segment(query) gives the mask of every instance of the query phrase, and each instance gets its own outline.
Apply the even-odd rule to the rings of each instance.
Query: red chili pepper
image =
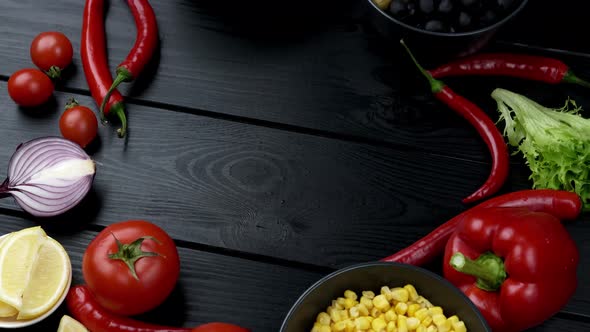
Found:
[[[101,117],[104,123],[104,116],[113,113],[118,117],[121,123],[121,127],[118,131],[119,136],[124,137],[126,130],[126,118],[122,95],[117,90],[106,99],[109,88],[113,82],[107,60],[105,40],[104,15],[104,0],[87,0],[84,8],[81,44],[81,55],[82,63],[86,79],[92,95],[95,101],[99,106],[106,100],[104,112],[100,111]]]
[[[503,185],[508,175],[509,169],[509,158],[508,149],[505,143],[502,135],[493,122],[480,108],[465,98],[459,95],[452,90],[441,81],[436,80],[422,68],[402,39],[401,43],[405,48],[415,64],[428,80],[435,97],[444,103],[468,121],[478,132],[488,147],[492,158],[492,168],[489,176],[485,183],[475,192],[463,200],[464,204],[476,201],[495,194]]]
[[[123,62],[117,67],[116,72],[117,76],[110,87],[101,107],[101,114],[104,109],[104,105],[107,97],[116,90],[120,83],[133,81],[142,71],[151,58],[155,50],[158,43],[158,28],[155,14],[153,9],[147,0],[127,0],[129,7],[134,17],[137,32],[135,42],[132,48]]]
[[[443,253],[445,247],[450,237],[466,214],[480,209],[498,207],[519,207],[526,208],[531,211],[544,212],[553,215],[562,220],[573,220],[579,215],[582,209],[582,202],[576,194],[571,192],[546,189],[541,190],[526,190],[514,192],[499,196],[486,201],[456,216],[440,226],[430,233],[414,243],[398,252],[381,260],[382,261],[397,262],[420,266],[425,264],[431,261],[439,255]]]
[[[539,81],[552,84],[567,83],[572,83],[587,87],[590,87],[590,83],[577,77],[567,65],[561,61],[556,59],[546,57],[518,54],[496,53],[476,55],[460,59],[441,66],[435,69],[428,71],[434,78],[441,78],[451,76],[480,75],[491,76],[507,76]]]
[[[444,277],[463,291],[479,309],[495,332],[522,331],[542,323],[560,310],[570,299],[577,287],[577,268],[579,260],[578,248],[559,219],[551,214],[516,208],[491,208],[474,211],[465,216],[446,246],[444,261],[450,264],[444,264]]]
[[[69,311],[75,319],[81,323],[89,330],[93,332],[191,332],[192,328],[184,328],[168,327],[145,323],[129,318],[114,315],[103,308],[97,303],[89,289],[85,286],[75,286],[70,289],[66,299],[67,306]]]

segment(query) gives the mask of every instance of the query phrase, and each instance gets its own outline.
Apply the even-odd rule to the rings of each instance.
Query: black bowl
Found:
[[[457,288],[440,276],[424,269],[410,265],[405,264],[381,262],[370,262],[356,265],[339,270],[321,279],[304,292],[296,302],[287,315],[279,332],[299,332],[310,331],[318,314],[324,311],[331,304],[332,300],[342,296],[345,290],[349,289],[359,293],[364,290],[372,290],[378,294],[382,286],[386,285],[390,287],[402,287],[407,284],[413,284],[418,292],[433,304],[442,307],[447,318],[454,314],[463,320],[469,332],[491,332],[491,328],[487,324],[485,320],[473,303]]]
[[[367,18],[369,22],[387,41],[397,43],[403,38],[412,49],[424,54],[421,58],[426,58],[435,56],[437,59],[457,57],[469,55],[478,51],[486,45],[492,38],[498,29],[514,18],[526,5],[529,0],[524,0],[509,14],[499,21],[484,28],[466,32],[449,33],[437,32],[433,32],[415,27],[405,23],[395,18],[379,8],[372,0],[365,0],[367,7]]]

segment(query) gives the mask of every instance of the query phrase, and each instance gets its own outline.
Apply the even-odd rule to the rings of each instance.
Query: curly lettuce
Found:
[[[497,103],[501,121],[505,123],[504,134],[507,138],[509,144],[517,149],[516,154],[520,151],[523,155],[532,173],[530,177],[533,182],[533,188],[557,189],[571,191],[579,195],[584,205],[584,210],[590,211],[590,119],[583,118],[579,113],[581,108],[576,105],[575,101],[568,99],[563,108],[557,109],[547,108],[524,96],[504,89],[495,89],[492,94]]]

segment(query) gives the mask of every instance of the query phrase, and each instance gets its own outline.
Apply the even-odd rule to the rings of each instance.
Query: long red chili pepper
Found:
[[[80,322],[89,330],[93,332],[191,332],[192,328],[186,328],[168,327],[141,322],[130,318],[115,315],[107,311],[99,305],[93,297],[90,290],[85,286],[75,286],[70,289],[66,299],[67,307],[73,318]]]
[[[104,13],[104,0],[87,0],[85,6],[83,14],[83,21],[81,43],[81,58],[84,71],[88,86],[95,101],[100,106],[105,101],[107,101],[104,106],[104,114],[114,113],[120,119],[121,127],[118,131],[119,136],[124,137],[126,130],[126,118],[122,95],[118,91],[114,91],[107,99],[107,93],[113,81],[108,65],[107,58],[105,40]],[[101,106],[101,117],[104,121],[103,111]]]
[[[501,207],[523,207],[536,212],[546,212],[562,220],[571,220],[576,218],[582,210],[582,201],[575,193],[548,189],[541,190],[525,190],[510,193],[490,199],[456,216],[440,226],[433,231],[411,245],[392,255],[382,259],[382,261],[397,262],[420,266],[425,264],[431,261],[443,252],[446,245],[450,237],[464,216],[472,211],[484,208]]]
[[[428,80],[431,86],[431,89],[436,98],[444,103],[468,121],[478,132],[488,147],[492,158],[492,168],[487,180],[480,188],[468,197],[463,199],[464,204],[476,201],[495,194],[503,185],[509,173],[509,158],[508,149],[505,143],[502,135],[493,122],[480,108],[465,98],[459,95],[452,90],[441,81],[436,80],[422,68],[407,46],[402,40],[401,42],[411,58],[420,71]]]
[[[572,83],[587,87],[590,87],[590,83],[580,78],[573,73],[569,66],[559,60],[553,58],[529,55],[500,53],[485,53],[463,58],[443,65],[435,69],[427,71],[435,78],[441,78],[451,76],[484,75],[485,76],[507,76],[539,81],[552,84],[567,83]]]
[[[123,62],[117,67],[116,72],[117,76],[110,87],[101,107],[101,114],[104,109],[105,104],[108,96],[115,91],[120,83],[133,81],[142,71],[151,58],[158,44],[158,28],[155,14],[152,7],[147,0],[127,0],[129,7],[134,17],[137,32],[135,42],[132,48]]]

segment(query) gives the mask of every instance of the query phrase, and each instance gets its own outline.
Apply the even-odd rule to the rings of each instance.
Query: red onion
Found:
[[[42,137],[20,144],[11,158],[8,169],[8,177],[0,186],[0,197],[13,196],[20,207],[34,216],[43,217],[54,216],[65,212],[78,204],[85,196],[91,188],[95,173],[95,163],[80,146],[66,139],[59,137]]]

